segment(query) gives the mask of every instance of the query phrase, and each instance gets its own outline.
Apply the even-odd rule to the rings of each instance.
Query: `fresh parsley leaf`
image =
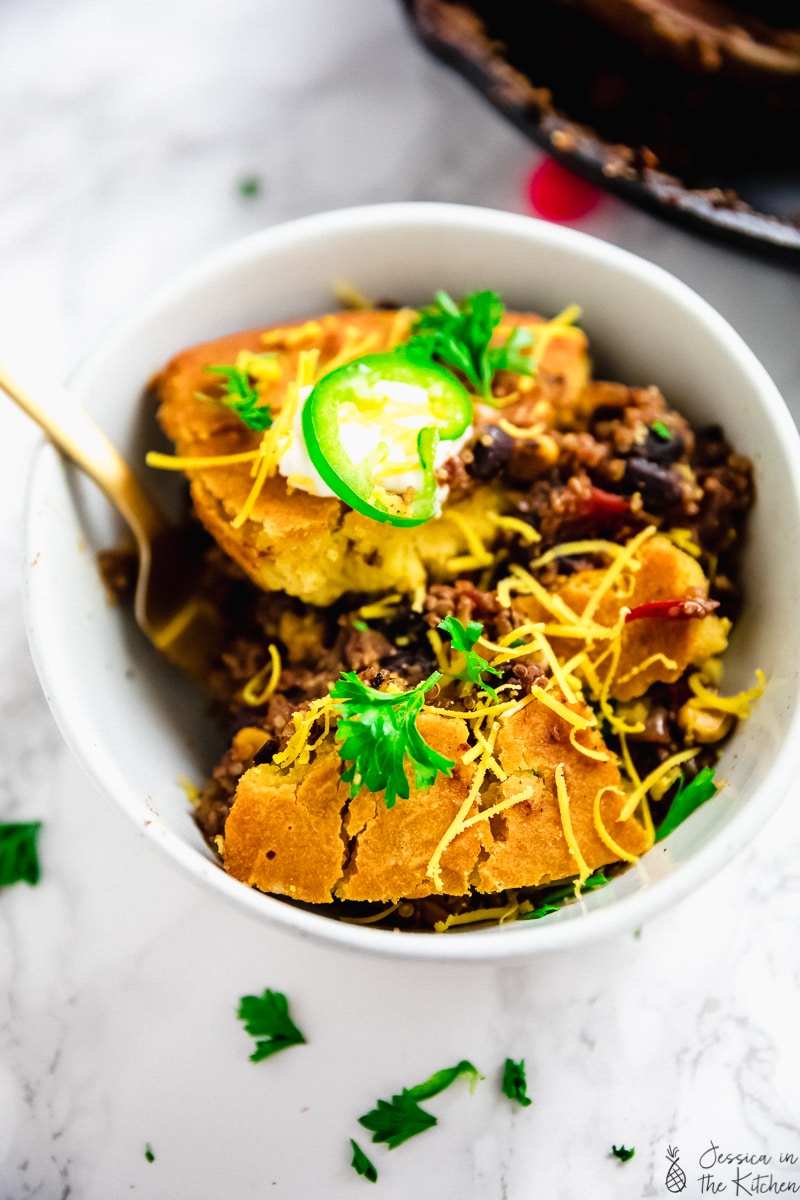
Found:
[[[145,1158],[148,1163],[153,1163],[155,1160],[155,1156],[153,1152],[149,1142],[147,1142],[145,1150]]]
[[[255,198],[261,193],[262,187],[262,180],[260,176],[256,175],[250,175],[240,178],[238,185],[238,191],[240,196],[247,199]]]
[[[529,913],[522,914],[520,919],[525,920],[538,919],[556,912],[562,907],[562,903],[557,903],[547,900],[542,902],[538,905]]]
[[[504,1095],[525,1107],[530,1106],[532,1102],[527,1093],[527,1088],[525,1068],[525,1059],[521,1060],[517,1063],[510,1058],[506,1058],[504,1068],[501,1089]]]
[[[470,621],[465,627],[452,615],[444,618],[438,625],[438,630],[443,630],[450,635],[453,648],[465,655],[465,666],[457,677],[474,683],[485,690],[496,704],[498,699],[497,692],[482,680],[482,674],[487,672],[496,676],[503,674],[500,670],[491,665],[473,648],[483,632],[483,625],[476,621]]]
[[[37,838],[42,822],[0,823],[0,888],[19,882],[26,882],[31,885],[38,884],[40,877],[40,869],[37,850]]]
[[[446,365],[463,373],[472,385],[481,392],[488,402],[492,401],[491,385],[495,371],[502,368],[529,375],[533,373],[533,363],[522,351],[533,342],[529,331],[520,327],[514,329],[501,347],[489,346],[494,332],[502,319],[504,306],[498,294],[492,291],[479,291],[467,296],[459,306],[444,290],[436,293],[436,303],[421,310],[419,318],[412,328],[412,335],[405,349],[412,357],[438,358]]]
[[[238,416],[249,428],[261,432],[271,427],[273,422],[270,407],[261,402],[257,387],[253,384],[247,371],[235,365],[213,365],[205,367],[206,372],[221,377],[224,391],[222,402]],[[270,354],[261,357],[275,357]]]
[[[530,331],[522,327],[515,327],[501,347],[489,349],[490,360],[494,371],[505,369],[520,374],[533,375],[533,366],[529,356],[522,352],[531,345],[533,340]]]
[[[456,1066],[439,1071],[423,1083],[409,1089],[403,1088],[400,1094],[392,1096],[391,1101],[378,1100],[376,1108],[359,1118],[359,1123],[373,1134],[372,1143],[385,1142],[391,1150],[412,1137],[437,1124],[437,1118],[420,1107],[419,1101],[430,1099],[447,1088],[461,1075],[469,1076],[472,1089],[482,1076],[469,1060],[462,1060]]]
[[[257,1040],[255,1050],[250,1056],[250,1060],[255,1062],[263,1060],[292,1045],[303,1044],[306,1040],[289,1016],[288,1002],[284,994],[266,989],[262,996],[247,995],[241,999],[238,1011],[238,1018],[244,1022],[246,1031]]]
[[[456,1066],[443,1069],[435,1073],[426,1081],[408,1090],[408,1094],[418,1101],[429,1099],[446,1089],[462,1075],[467,1075],[469,1078],[470,1090],[473,1091],[478,1082],[483,1078],[473,1064],[467,1060],[461,1060]]]
[[[420,1107],[407,1090],[403,1089],[399,1095],[392,1096],[391,1102],[379,1099],[376,1108],[359,1118],[359,1123],[373,1134],[372,1139],[373,1143],[386,1143],[391,1150],[412,1137],[437,1124],[437,1118]]]
[[[573,883],[567,883],[542,890],[539,896],[537,906],[529,913],[522,914],[518,919],[525,920],[538,919],[557,911],[566,904],[576,900],[575,887]],[[600,867],[586,879],[581,889],[581,893],[594,890],[611,882]]]
[[[714,769],[707,766],[699,771],[697,775],[689,784],[684,785],[682,775],[678,790],[656,835],[656,841],[662,840],[704,803],[715,795],[718,789],[714,779]]]
[[[612,1155],[622,1162],[626,1162],[633,1158],[636,1150],[633,1148],[628,1149],[623,1145],[620,1146],[612,1145]]]
[[[339,749],[340,758],[352,764],[342,773],[342,779],[351,784],[351,795],[355,796],[362,785],[372,792],[384,791],[386,808],[393,807],[398,796],[407,799],[410,793],[405,767],[406,757],[412,763],[415,788],[429,788],[439,773],[450,775],[455,764],[426,743],[417,729],[416,720],[423,706],[425,694],[442,678],[438,671],[410,691],[398,694],[379,691],[361,682],[355,672],[345,672],[330,690],[339,712],[338,729],[342,739]]]
[[[353,1155],[351,1165],[356,1172],[364,1177],[369,1181],[375,1183],[378,1178],[378,1174],[377,1169],[355,1140],[351,1138],[350,1143],[353,1151]]]

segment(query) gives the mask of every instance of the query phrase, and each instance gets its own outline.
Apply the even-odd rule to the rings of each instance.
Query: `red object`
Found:
[[[586,493],[579,494],[574,501],[574,516],[581,519],[591,518],[601,521],[605,518],[614,517],[621,517],[630,513],[630,502],[628,498],[617,495],[591,485]]]
[[[533,209],[539,216],[554,222],[574,220],[588,214],[599,202],[602,195],[600,190],[565,168],[551,158],[545,158],[530,176],[528,183],[528,198]]]
[[[705,617],[718,607],[718,601],[712,600],[689,598],[683,598],[647,602],[633,608],[626,616],[626,623],[639,619],[648,618],[679,620],[685,620]]]

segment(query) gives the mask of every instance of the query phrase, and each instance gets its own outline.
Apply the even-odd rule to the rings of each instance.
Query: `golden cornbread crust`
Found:
[[[570,741],[571,723],[542,704],[532,703],[504,724],[497,740],[497,760],[509,778],[480,792],[463,818],[469,820],[508,797],[525,792],[529,797],[455,834],[442,853],[438,881],[429,864],[469,794],[476,768],[459,761],[470,744],[465,720],[426,713],[419,718],[419,731],[429,745],[456,763],[451,777],[441,774],[428,790],[416,790],[410,773],[411,796],[387,809],[382,796],[362,790],[351,800],[339,777],[343,766],[331,738],[309,766],[284,773],[274,766],[255,766],[242,775],[225,829],[222,859],[228,872],[253,887],[312,903],[348,900],[392,902],[437,894],[456,895],[541,885],[576,874],[578,864],[565,836],[555,780],[557,766],[563,765],[573,831],[581,854],[590,871],[619,858],[598,836],[594,818],[595,796],[605,788],[600,804],[603,823],[617,844],[634,856],[647,848],[647,835],[637,818],[619,821],[621,807],[620,772],[614,761],[599,762],[582,754]],[[589,749],[604,750],[602,738],[592,729],[580,738]],[[577,704],[573,710],[588,717],[587,706]]]

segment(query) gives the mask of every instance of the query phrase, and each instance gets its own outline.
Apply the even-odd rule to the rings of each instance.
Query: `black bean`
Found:
[[[648,461],[666,465],[670,464],[678,460],[683,455],[685,447],[683,438],[678,434],[671,436],[668,440],[655,433],[652,429],[648,429],[646,439],[642,446],[638,448]]]
[[[269,737],[260,748],[255,755],[253,759],[253,765],[264,765],[272,762],[273,758],[279,747],[280,743],[278,737]]]
[[[473,461],[468,468],[470,474],[477,479],[486,480],[496,477],[506,465],[510,457],[514,442],[513,438],[498,426],[491,425],[482,431],[472,448]]]
[[[661,512],[681,502],[682,496],[681,479],[667,468],[643,458],[635,457],[627,459],[621,484],[623,492],[630,494],[634,492],[641,492],[644,507],[651,512]]]

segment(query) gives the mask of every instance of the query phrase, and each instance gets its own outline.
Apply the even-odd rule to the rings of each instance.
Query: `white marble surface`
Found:
[[[279,1196],[313,1200],[364,1195],[372,1186],[350,1171],[349,1137],[369,1142],[355,1121],[378,1099],[468,1056],[487,1076],[472,1095],[460,1084],[431,1103],[440,1126],[392,1152],[374,1148],[380,1175],[374,1194],[390,1198],[554,1200],[666,1197],[667,1144],[678,1146],[690,1197],[713,1193],[700,1179],[714,1152],[772,1156],[736,1188],[736,1165],[718,1163],[709,1177],[727,1196],[755,1194],[754,1180],[800,1192],[800,1167],[778,1156],[800,1154],[800,1067],[798,1041],[800,882],[800,792],[790,798],[748,851],[683,905],[630,936],[573,956],[555,955],[512,966],[439,968],[345,956],[269,931],[197,891],[86,780],[54,728],[27,653],[17,581],[24,481],[38,435],[12,406],[0,400],[0,549],[5,567],[0,578],[0,819],[43,819],[42,884],[0,893],[0,1200],[110,1200],[129,1195],[156,1200],[253,1200]],[[439,198],[525,212],[524,182],[538,156],[528,143],[412,41],[393,0],[194,0],[3,0],[0,4],[0,361],[66,374],[116,319],[183,267],[250,231],[303,213],[368,201]],[[607,198],[580,226],[666,265],[722,310],[757,352],[800,415],[797,273],[703,241]],[[256,1065],[235,1014],[239,996],[268,987],[286,992],[309,1043]],[[506,1055],[526,1059],[532,1107],[517,1108],[499,1094],[498,1077]],[[259,197],[242,199],[236,181],[253,173],[264,180]],[[623,1165],[609,1156],[612,1143],[636,1146],[635,1159]]]

